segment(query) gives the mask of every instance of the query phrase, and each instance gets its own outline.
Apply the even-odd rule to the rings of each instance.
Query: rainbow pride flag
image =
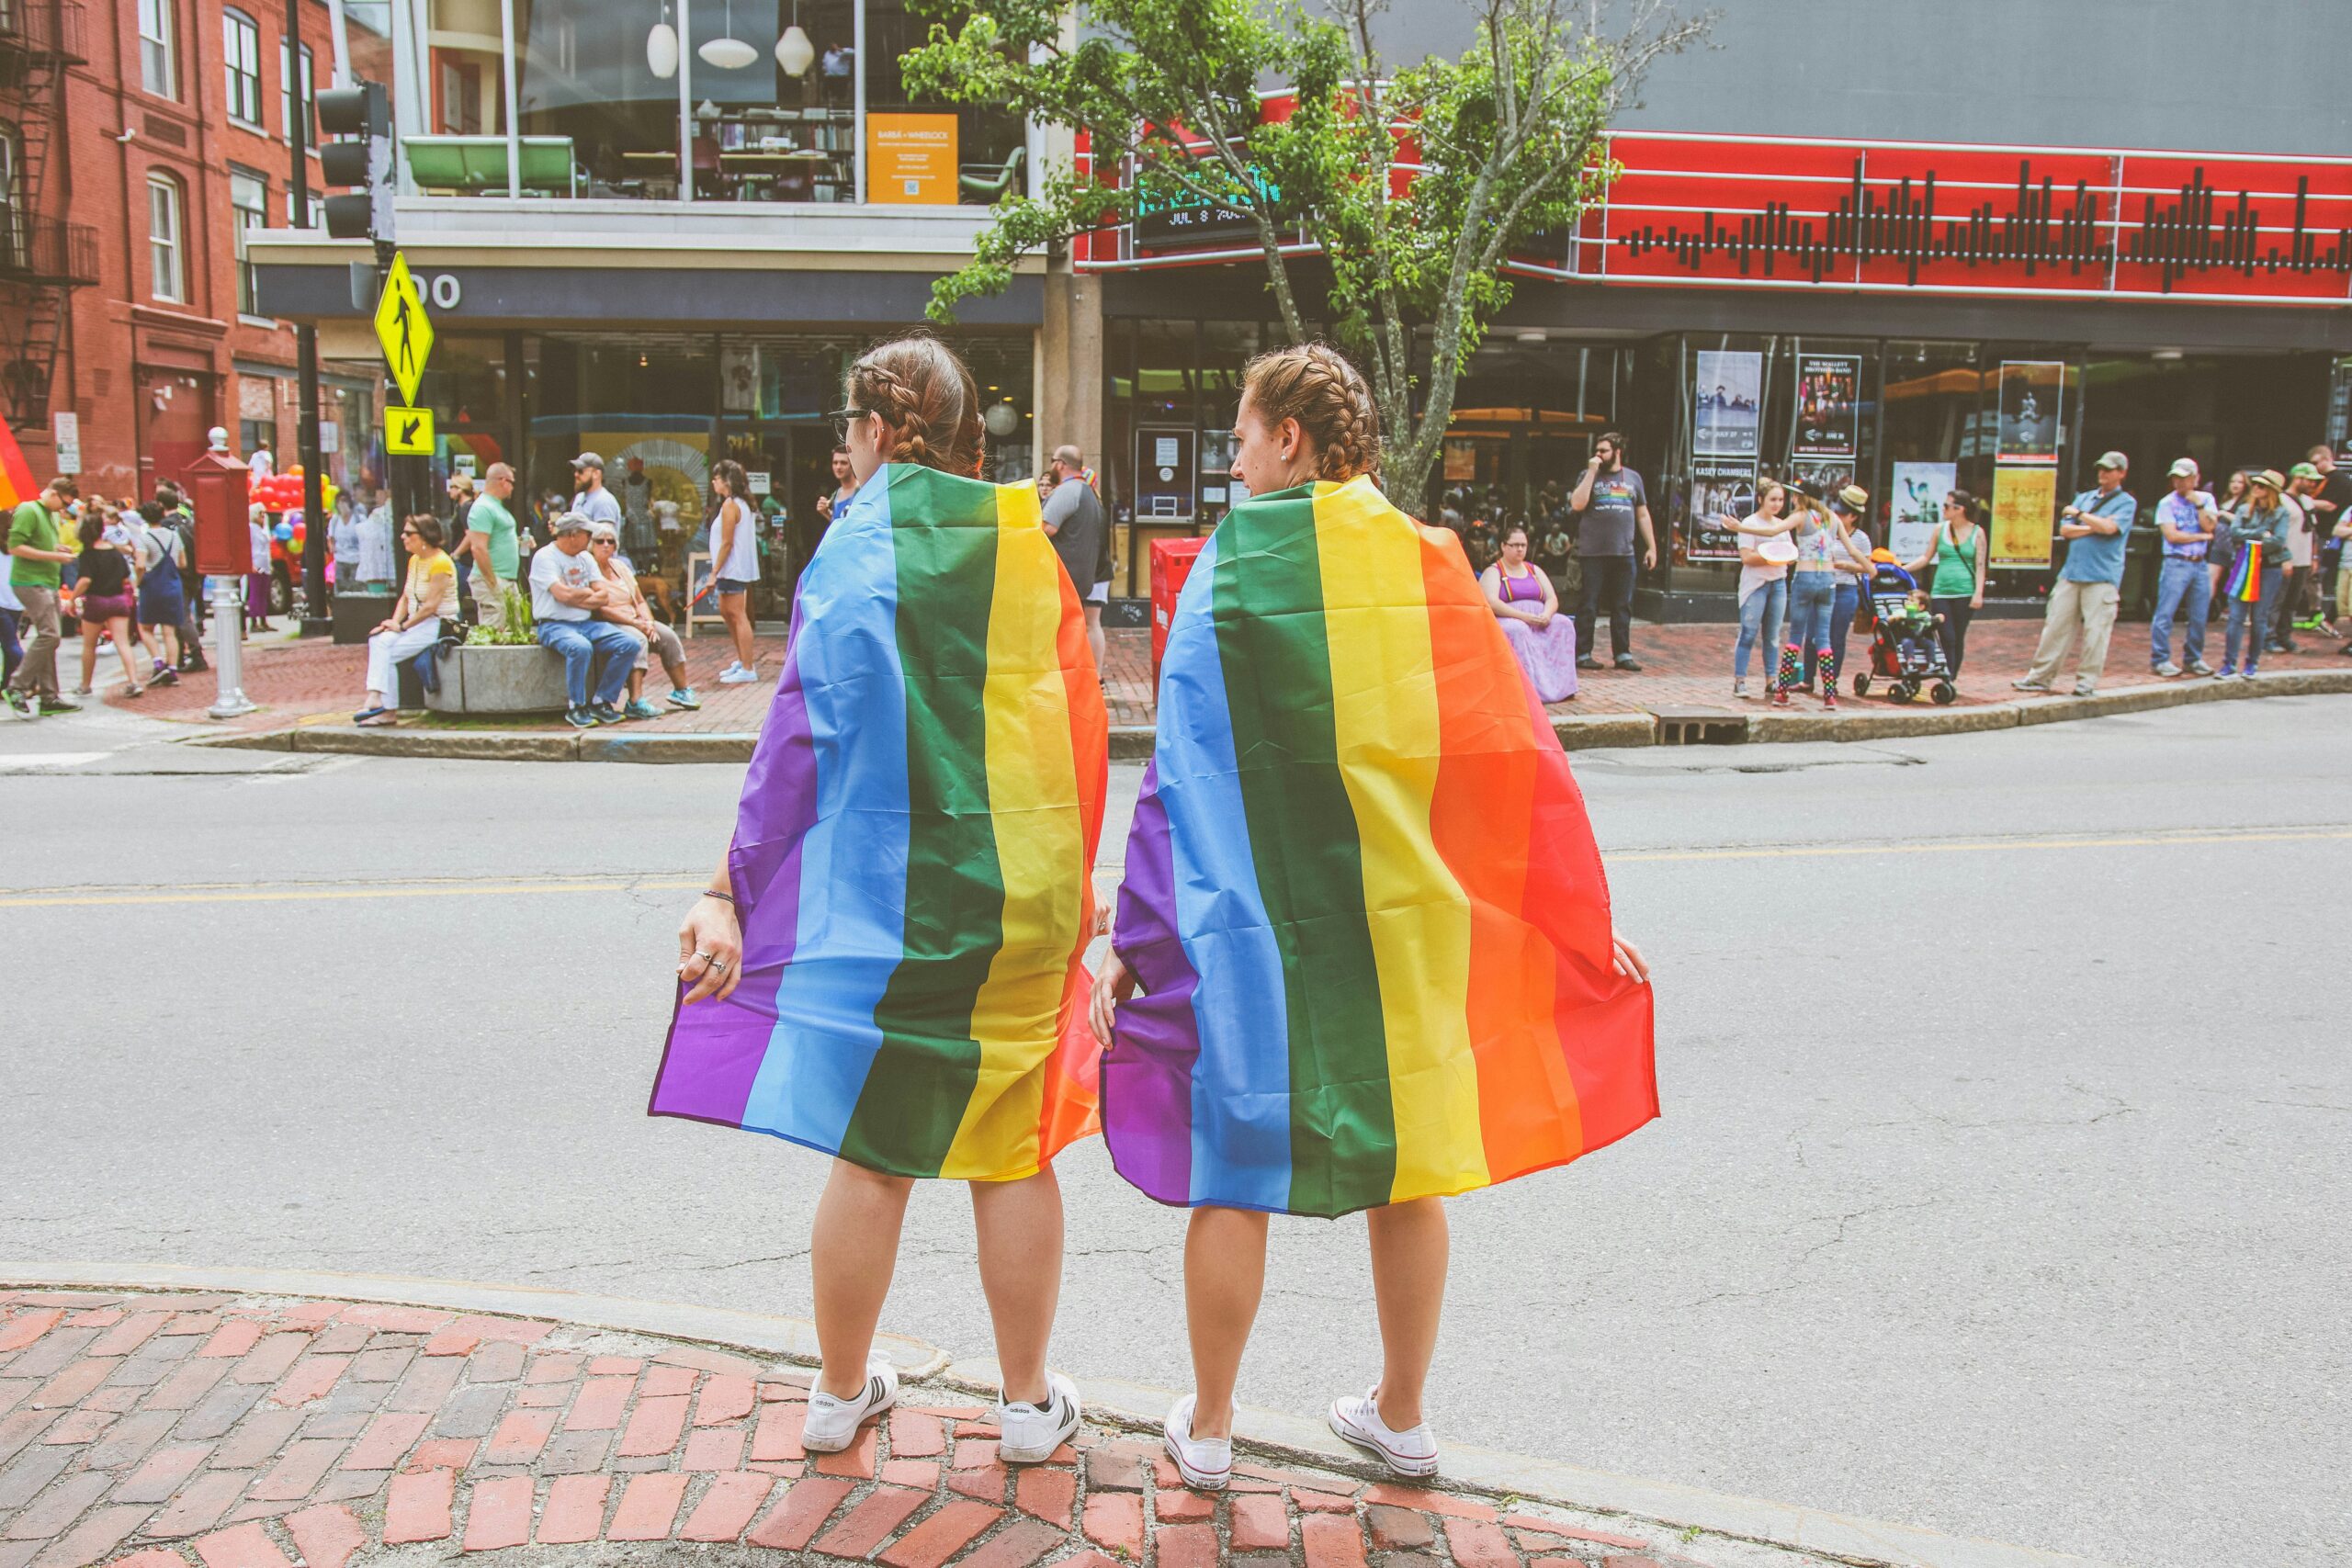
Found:
[[[1157,1201],[1330,1216],[1422,1196],[1459,1193],[1570,1160],[1623,1136],[1657,1115],[1651,991],[1613,973],[1609,898],[1601,864],[1565,755],[1451,533],[1416,525],[1361,479],[1269,493],[1234,508],[1201,553],[1178,601],[1160,680],[1157,747],[1129,840],[1114,943],[1145,992],[1123,1007],[1102,1071],[1105,1139],[1120,1174]]]
[[[745,782],[729,863],[744,937],[741,983],[729,999],[677,1007],[648,1111],[763,1131],[888,1174],[982,1179],[1026,1177],[1095,1124],[1097,1050],[1083,1016],[1091,978],[1080,959],[1096,923],[1091,877],[1107,780],[1107,721],[1078,598],[1043,531],[1035,485],[993,486],[915,466],[889,465],[866,483],[829,530],[801,579],[784,670]]]
[[[2259,541],[2249,541],[2242,546],[2233,562],[2225,588],[2225,598],[2252,604],[2260,598],[2263,547]]]
[[[40,484],[35,478],[12,429],[4,415],[0,415],[0,512],[10,511],[23,502],[36,499],[40,492]],[[0,531],[5,531],[5,525],[0,525]]]

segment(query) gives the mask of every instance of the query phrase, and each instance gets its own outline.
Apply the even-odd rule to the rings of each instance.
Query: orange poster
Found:
[[[2055,513],[2056,472],[2053,468],[2003,465],[1996,468],[1993,502],[1991,566],[1997,568],[2024,567],[2047,569],[2052,558],[2052,531]]]
[[[875,203],[955,205],[958,198],[958,121],[956,114],[876,113],[867,116],[868,160],[868,200]]]

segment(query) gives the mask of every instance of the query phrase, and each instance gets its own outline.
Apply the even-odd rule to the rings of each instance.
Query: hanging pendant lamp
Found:
[[[646,42],[646,56],[649,70],[656,79],[668,80],[674,77],[680,62],[680,46],[677,32],[669,20],[669,6],[664,3],[661,18],[648,33]]]
[[[726,36],[707,41],[697,50],[698,56],[714,67],[721,69],[738,69],[750,64],[758,57],[759,52],[752,45],[732,36],[731,13],[731,0],[729,0],[726,12]]]
[[[803,76],[815,60],[816,53],[809,37],[796,20],[780,38],[775,51],[776,61],[788,75],[797,78]]]

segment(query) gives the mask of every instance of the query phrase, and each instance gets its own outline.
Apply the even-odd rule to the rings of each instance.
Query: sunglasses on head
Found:
[[[871,412],[852,405],[831,412],[825,416],[830,423],[837,442],[845,442],[852,424],[869,417]]]

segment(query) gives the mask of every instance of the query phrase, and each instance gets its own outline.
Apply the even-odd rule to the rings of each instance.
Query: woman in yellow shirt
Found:
[[[421,513],[403,521],[400,539],[411,556],[405,586],[396,600],[393,615],[370,631],[366,706],[353,716],[355,724],[365,728],[390,725],[394,717],[386,698],[397,690],[395,671],[399,662],[432,646],[440,637],[442,619],[456,611],[456,566],[442,547],[444,531],[437,517]]]

